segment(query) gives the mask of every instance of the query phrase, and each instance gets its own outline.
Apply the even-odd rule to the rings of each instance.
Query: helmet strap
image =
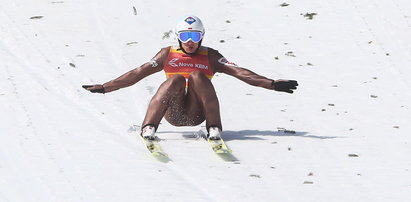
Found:
[[[179,50],[181,50],[186,54],[192,56],[196,54],[200,48],[201,47],[202,39],[201,39],[198,44],[199,44],[197,50],[192,53],[187,53],[182,46],[182,42],[179,40],[178,39],[179,45]]]

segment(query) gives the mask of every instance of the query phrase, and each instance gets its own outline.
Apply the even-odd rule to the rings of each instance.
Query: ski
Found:
[[[208,138],[207,140],[211,147],[213,151],[217,154],[231,154],[232,152],[232,150],[228,148],[228,147],[224,142],[222,138],[215,140]]]
[[[158,139],[153,139],[153,140],[145,138],[139,135],[146,147],[149,151],[154,157],[164,159],[168,159],[168,155],[167,154],[162,148],[159,143]]]
[[[222,138],[215,140],[208,138],[207,137],[207,141],[210,145],[215,154],[221,158],[223,160],[229,162],[239,162],[239,158],[238,160],[232,153],[232,150],[226,145]]]

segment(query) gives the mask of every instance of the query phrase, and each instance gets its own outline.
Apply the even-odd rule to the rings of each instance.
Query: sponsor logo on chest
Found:
[[[186,67],[202,69],[208,69],[208,66],[200,63],[193,63],[189,61],[180,61],[179,62],[180,58],[173,58],[167,63],[172,67],[176,67],[174,68],[182,67]]]

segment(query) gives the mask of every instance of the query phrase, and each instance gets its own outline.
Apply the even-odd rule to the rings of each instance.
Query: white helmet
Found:
[[[201,32],[204,37],[205,31],[202,21],[197,17],[193,15],[191,15],[189,16],[185,17],[179,21],[178,22],[176,26],[174,31],[177,36],[178,36],[178,33],[182,31],[197,31]]]

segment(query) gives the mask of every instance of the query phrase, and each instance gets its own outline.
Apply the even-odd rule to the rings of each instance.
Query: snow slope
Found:
[[[408,0],[336,0],[285,1],[269,0],[198,1],[80,0],[1,0],[0,8],[0,201],[225,201],[411,201],[411,148],[410,144],[411,62],[411,4]],[[136,126],[141,123],[149,100],[164,79],[163,72],[153,75],[131,87],[103,95],[89,93],[81,88],[82,84],[104,83],[148,61],[162,47],[175,44],[175,38],[169,32],[182,14],[194,14],[202,18],[207,31],[203,44],[217,49],[227,58],[260,74],[274,79],[283,78],[299,80],[300,86],[294,95],[290,95],[253,87],[226,75],[218,75],[213,79],[220,101],[225,132],[223,136],[239,161],[225,162],[212,153],[206,142],[195,138],[202,126],[177,128],[163,122],[158,133],[165,151],[172,157],[172,162],[160,163],[150,156],[137,136]],[[295,133],[284,132],[284,128]]]

